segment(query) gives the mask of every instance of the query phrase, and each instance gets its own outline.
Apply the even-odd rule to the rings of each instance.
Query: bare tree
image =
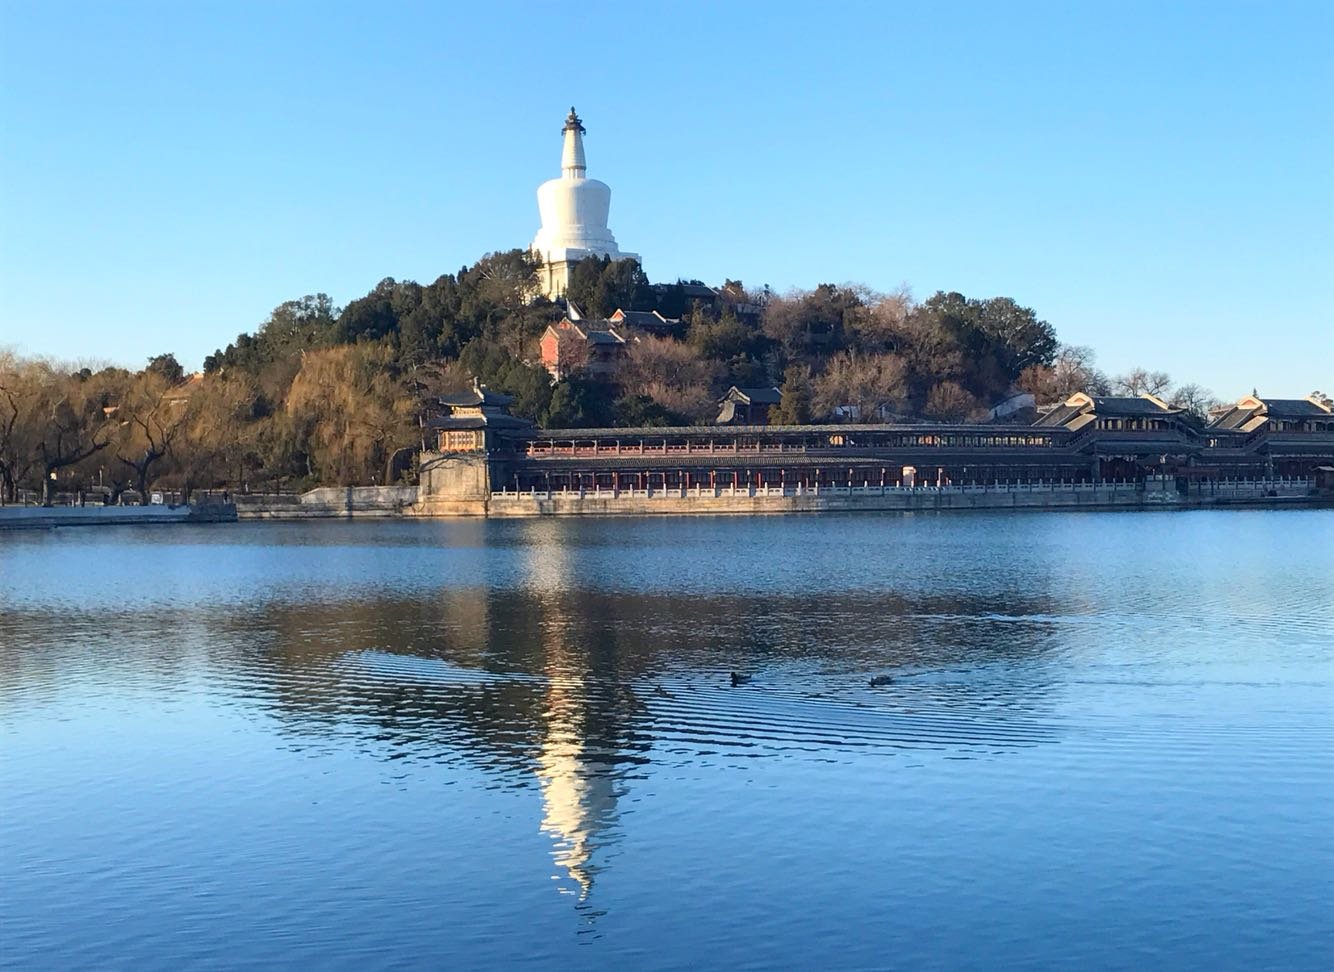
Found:
[[[723,370],[719,363],[705,359],[692,345],[683,342],[645,335],[630,345],[621,385],[628,391],[648,396],[668,410],[699,420],[710,415],[716,400],[715,391]]]
[[[857,291],[861,299],[861,306],[853,308],[849,314],[848,326],[859,346],[866,350],[877,348],[896,352],[903,342],[906,322],[915,305],[909,287],[905,283],[889,294],[878,294],[849,284],[846,289]]]
[[[1148,395],[1161,396],[1168,392],[1172,384],[1170,376],[1166,372],[1148,370],[1143,368],[1136,368],[1112,380],[1112,390],[1119,395],[1130,396]]]
[[[153,478],[152,470],[171,454],[175,443],[185,429],[188,413],[185,397],[172,397],[171,393],[176,386],[161,374],[146,369],[136,379],[118,410],[117,417],[122,420],[115,453],[117,460],[133,471],[136,488],[141,495],[146,495]]]
[[[928,397],[925,411],[928,416],[943,421],[961,421],[971,416],[980,410],[980,405],[977,399],[958,383],[953,381],[943,381],[933,387]]]
[[[24,422],[25,411],[33,406],[33,390],[30,378],[31,367],[20,362],[16,355],[8,351],[0,351],[0,503],[14,501],[17,497],[17,484],[27,473],[35,456],[24,438],[28,423]]]
[[[849,407],[850,417],[859,422],[875,422],[884,408],[903,401],[908,392],[907,369],[902,357],[892,354],[868,355],[850,351],[832,357],[822,375],[813,384],[813,407],[818,415],[828,415],[841,407]]]
[[[1210,391],[1195,383],[1187,383],[1173,389],[1168,397],[1168,402],[1171,406],[1181,408],[1196,422],[1201,425],[1208,421],[1210,412],[1222,404]]]
[[[1091,348],[1081,346],[1061,345],[1051,365],[1030,365],[1021,373],[1018,383],[1019,389],[1033,394],[1038,404],[1062,401],[1078,391],[1092,395],[1104,395],[1108,393],[1109,381],[1094,365],[1095,355]]]
[[[112,432],[115,426],[107,407],[81,387],[77,380],[68,379],[69,387],[52,386],[44,409],[45,421],[37,442],[38,464],[42,471],[42,504],[49,506],[52,498],[51,491],[52,482],[59,470],[75,465],[110,445]]]

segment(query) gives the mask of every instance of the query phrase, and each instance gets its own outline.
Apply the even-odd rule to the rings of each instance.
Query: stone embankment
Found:
[[[1257,481],[1242,483],[1202,483],[1180,492],[1174,479],[1152,477],[1145,483],[992,484],[971,486],[866,487],[830,487],[810,488],[771,486],[646,490],[492,493],[485,514],[492,517],[522,517],[547,515],[756,514],[856,511],[1056,510],[1152,509],[1244,505],[1288,506],[1317,503],[1321,500],[1307,480]]]
[[[844,511],[1067,510],[1182,508],[1234,505],[1291,506],[1322,502],[1309,480],[1206,481],[1192,484],[1182,492],[1173,478],[1151,478],[1145,482],[1010,484],[900,487],[886,486],[804,488],[773,486],[635,490],[501,491],[476,500],[443,499],[412,487],[323,488],[303,494],[237,496],[240,519],[302,519],[471,516],[505,518],[556,515],[697,515],[807,513]]]
[[[146,506],[78,506],[56,507],[26,506],[0,506],[0,530],[33,529],[48,529],[58,527],[84,526],[143,525],[231,522],[237,520],[237,509],[233,504],[211,503],[205,505],[189,506],[150,505]]]
[[[1307,480],[1199,481],[1182,490],[1171,477],[1151,477],[1144,483],[1054,483],[897,487],[826,487],[766,486],[638,490],[500,491],[478,500],[444,499],[420,492],[416,486],[319,488],[302,494],[239,494],[233,502],[189,506],[95,507],[0,507],[0,529],[27,529],[69,526],[222,522],[245,520],[357,519],[474,516],[505,518],[548,516],[733,515],[864,511],[935,512],[970,510],[1039,510],[1180,509],[1237,505],[1260,506],[1330,505],[1334,499]]]
[[[300,494],[239,494],[234,497],[239,519],[304,519],[401,517],[421,515],[417,509],[418,491],[416,486],[388,486],[384,487],[322,487]]]

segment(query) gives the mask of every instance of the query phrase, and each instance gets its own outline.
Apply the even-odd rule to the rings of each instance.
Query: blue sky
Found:
[[[1053,323],[1065,342],[1092,345],[1108,372],[1145,364],[1232,398],[1249,391],[1294,396],[1334,386],[1334,5],[1295,3],[672,3],[16,3],[0,4],[0,342],[30,353],[135,364],[170,349],[188,366],[260,323],[280,301],[322,291],[344,304],[387,276],[428,282],[492,250],[528,245],[537,227],[535,186],[558,173],[561,119],[573,102],[588,125],[589,174],[613,186],[611,224],[623,248],[639,252],[652,279],[732,277],[782,290],[830,281],[1016,298]]]

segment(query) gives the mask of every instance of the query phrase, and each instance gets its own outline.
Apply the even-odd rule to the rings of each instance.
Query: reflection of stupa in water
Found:
[[[548,731],[538,758],[537,773],[543,796],[542,830],[554,840],[553,859],[579,886],[578,895],[581,901],[588,897],[597,868],[591,860],[599,846],[598,837],[615,819],[616,799],[610,766],[587,761],[585,749],[582,685],[569,686],[553,683],[547,695]]]
[[[544,671],[549,680],[542,715],[547,726],[535,767],[543,799],[542,831],[554,840],[552,855],[557,866],[578,885],[578,891],[562,889],[584,901],[590,893],[597,867],[593,860],[616,816],[616,793],[612,765],[598,759],[591,705],[585,679],[587,658],[579,643],[581,632],[571,624],[579,615],[568,610],[564,602],[569,595],[561,579],[568,577],[567,549],[560,536],[529,537],[527,575],[542,609],[541,645]]]

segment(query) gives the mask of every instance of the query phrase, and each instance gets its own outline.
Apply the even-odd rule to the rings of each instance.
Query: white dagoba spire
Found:
[[[562,129],[563,143],[560,177],[543,183],[537,191],[541,225],[530,249],[543,260],[543,290],[548,297],[561,296],[567,288],[572,265],[581,259],[607,257],[613,260],[638,259],[637,254],[621,252],[607,224],[611,191],[605,183],[585,177],[587,166],[583,143],[586,131],[573,106]]]
[[[586,163],[582,137],[586,130],[572,105],[563,130],[564,143],[562,157],[562,172],[564,177],[572,179],[585,179]]]

